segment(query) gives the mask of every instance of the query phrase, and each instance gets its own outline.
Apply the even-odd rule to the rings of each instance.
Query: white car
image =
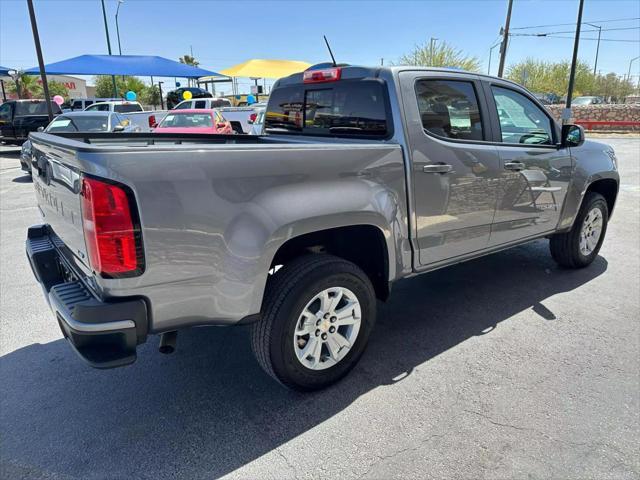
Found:
[[[251,120],[251,116],[249,122],[251,125],[251,129],[248,134],[255,135],[261,135],[265,132],[263,130],[264,122],[264,118],[266,110],[266,107],[260,107],[256,108],[255,115],[255,119]]]
[[[125,113],[140,112],[144,111],[143,106],[138,102],[132,101],[119,100],[114,101],[108,101],[95,103],[87,107],[84,111],[108,111],[120,113]]]
[[[249,106],[235,107],[229,107],[220,109],[224,117],[229,121],[230,121],[236,133],[251,133],[253,129],[252,123],[256,120],[259,110],[266,107],[266,103],[261,102],[259,103],[255,103]]]
[[[173,108],[174,110],[183,109],[214,109],[226,107],[232,107],[231,103],[228,99],[224,98],[200,98],[196,99],[184,100],[179,103]]]

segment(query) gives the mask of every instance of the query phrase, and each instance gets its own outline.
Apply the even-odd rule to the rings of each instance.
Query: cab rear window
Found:
[[[388,116],[386,89],[382,82],[374,80],[361,80],[319,84],[314,86],[304,84],[274,89],[270,97],[264,120],[265,131],[269,133],[296,133],[310,135],[387,137],[390,132],[390,123]]]

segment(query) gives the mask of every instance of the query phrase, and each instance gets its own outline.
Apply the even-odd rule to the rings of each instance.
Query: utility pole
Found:
[[[598,28],[598,35],[596,52],[594,66],[593,71],[593,75],[595,76],[596,75],[597,67],[597,63],[598,59],[600,42],[601,36],[601,31],[602,27],[589,23],[584,23],[595,28]]]
[[[38,59],[40,73],[42,81],[45,99],[46,101],[48,115],[50,123],[53,119],[53,113],[46,74],[37,26],[33,4],[33,0],[27,0],[31,25],[33,34],[36,51]]]
[[[120,57],[122,55],[121,44],[120,36],[119,31],[119,23],[118,21],[119,9],[122,3],[124,3],[124,0],[118,0],[118,3],[116,12],[115,16],[117,35],[119,53]]]
[[[575,83],[575,76],[580,36],[584,0],[579,0],[579,6],[577,22],[575,35],[573,55],[570,73],[568,89],[566,103],[564,111],[562,115],[562,123],[564,124],[568,123],[572,116],[571,111],[571,106],[574,83]]]
[[[508,8],[506,20],[505,25],[503,31],[502,29],[503,38],[500,50],[500,60],[498,72],[498,77],[502,77],[504,72],[504,68],[506,57],[507,47],[509,39],[509,31],[511,15],[512,12],[513,0],[509,0],[508,4]]]
[[[106,12],[105,7],[104,0],[101,0],[102,10],[105,29],[107,42],[108,52],[109,55],[112,55],[112,52],[110,42]],[[114,98],[117,98],[117,91],[116,80],[114,75],[112,75],[113,90],[113,94]]]

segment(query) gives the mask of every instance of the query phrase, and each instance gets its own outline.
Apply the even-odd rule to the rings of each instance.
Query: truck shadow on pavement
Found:
[[[251,355],[247,327],[193,329],[180,333],[177,352],[170,357],[157,354],[157,338],[153,337],[140,349],[137,363],[123,369],[96,371],[82,364],[63,340],[31,345],[8,354],[1,358],[2,395],[0,413],[3,436],[2,465],[3,478],[216,478],[233,471],[288,442],[349,407],[356,399],[376,388],[407,380],[415,368],[473,336],[488,335],[503,321],[524,310],[534,309],[542,321],[561,321],[541,303],[551,296],[578,288],[606,271],[608,262],[600,256],[588,269],[563,271],[550,258],[546,240],[534,243],[397,283],[388,304],[381,305],[378,322],[368,348],[359,365],[345,380],[326,390],[309,395],[284,390],[261,371]]]

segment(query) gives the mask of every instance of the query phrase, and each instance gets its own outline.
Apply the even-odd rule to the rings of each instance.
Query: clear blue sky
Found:
[[[445,1],[256,1],[125,0],[120,9],[120,29],[123,53],[159,55],[174,59],[189,52],[190,47],[204,68],[219,70],[252,58],[271,58],[301,60],[313,63],[328,60],[321,35],[328,35],[338,61],[357,64],[379,64],[382,57],[388,63],[395,61],[418,43],[428,42],[431,36],[446,41],[481,60],[486,70],[490,46],[495,43],[506,16],[507,0]],[[96,0],[69,1],[61,0],[34,0],[46,64],[86,53],[107,53],[100,2]],[[601,32],[603,39],[627,40],[626,42],[602,41],[598,65],[602,73],[626,74],[630,59],[640,55],[640,21],[640,0],[585,0],[583,21],[626,19],[618,22],[601,23],[603,29],[637,27],[632,29]],[[29,68],[37,64],[25,0],[0,0],[0,65],[15,68]],[[578,0],[515,0],[511,26],[516,27],[576,22]],[[530,57],[550,60],[570,59],[573,41],[569,38],[512,37],[506,65]],[[578,57],[592,65],[594,60],[596,41],[584,40]],[[106,0],[113,50],[117,52],[114,18],[117,0]],[[575,30],[572,25],[513,31],[518,33],[563,32]],[[492,73],[496,72],[498,48],[493,50]],[[639,75],[640,61],[635,61],[632,74]],[[582,38],[595,38],[598,32],[585,32]]]

